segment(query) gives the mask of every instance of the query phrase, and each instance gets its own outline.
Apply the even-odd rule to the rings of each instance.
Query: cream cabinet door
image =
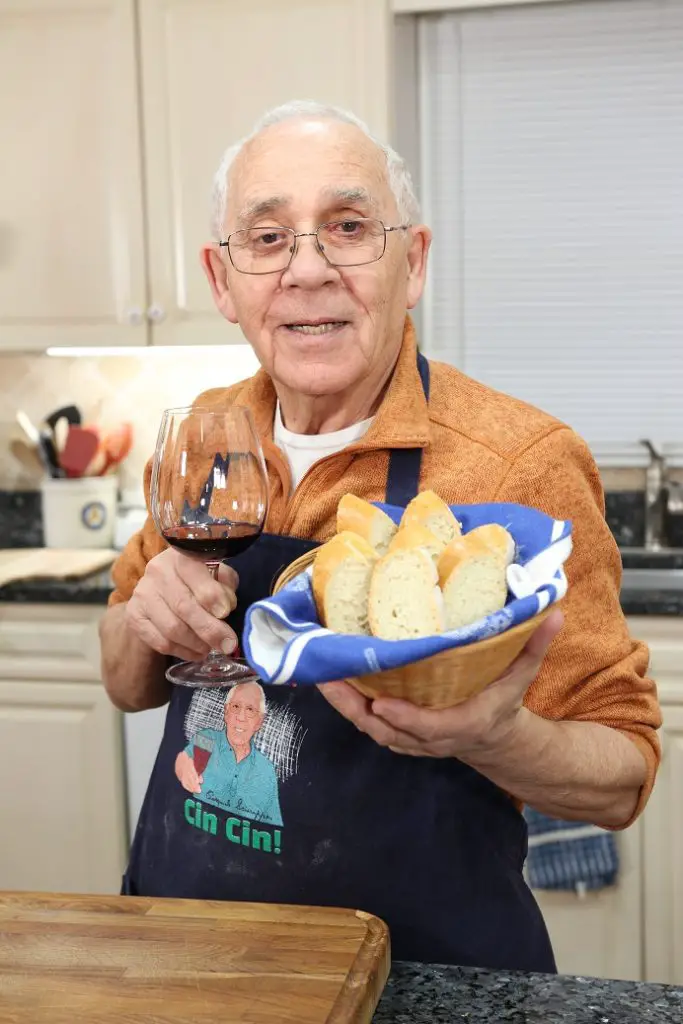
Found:
[[[643,816],[644,855],[645,957],[645,980],[683,985],[683,620],[672,618],[649,620],[643,617],[632,622],[632,632],[649,643],[651,654],[651,674],[656,681],[663,714],[662,743],[662,763],[652,796]]]
[[[143,344],[147,341],[146,298],[134,0],[0,0],[0,293],[0,349],[41,349],[54,344]]]
[[[588,893],[583,897],[567,892],[534,892],[550,934],[559,972],[563,974],[593,977],[641,980],[643,932],[642,917],[642,887],[641,824],[639,820],[628,830],[618,835],[620,870],[618,884],[605,890]]]
[[[140,5],[145,150],[153,342],[165,344],[245,342],[238,328],[228,325],[216,312],[198,258],[200,246],[210,237],[208,223],[212,177],[226,148],[245,134],[258,116],[271,107],[291,99],[314,99],[350,108],[367,121],[372,129],[386,137],[391,103],[389,93],[392,17],[386,0],[145,0]]]
[[[2,841],[0,845],[0,889],[73,892],[118,893],[125,860],[120,719],[100,685],[92,683],[37,682],[20,680],[0,680],[0,748],[3,752],[4,780],[0,802],[2,817]]]

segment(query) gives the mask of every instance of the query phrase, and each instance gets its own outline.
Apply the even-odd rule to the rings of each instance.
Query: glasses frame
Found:
[[[297,232],[290,228],[269,225],[258,229],[266,232],[270,230],[277,231],[287,231],[294,241],[290,247],[290,255],[286,266],[275,270],[259,271],[247,271],[237,267],[234,261],[230,246],[230,240],[238,233],[253,229],[239,229],[229,234],[226,239],[218,242],[219,247],[227,249],[231,264],[237,272],[255,276],[262,276],[275,273],[283,273],[288,270],[299,249],[299,239],[306,237],[315,237],[318,251],[329,265],[336,269],[343,269],[351,267],[369,265],[380,260],[386,252],[387,234],[391,232],[407,230],[412,226],[410,223],[393,226],[387,226],[378,218],[353,217],[344,219],[325,222],[320,224],[314,231],[304,232]],[[319,231],[333,224],[345,223],[347,221],[373,222],[380,225],[383,229],[383,245],[381,253],[372,260],[364,260],[358,263],[349,263],[339,264],[332,262],[326,254],[324,247],[319,240]]]

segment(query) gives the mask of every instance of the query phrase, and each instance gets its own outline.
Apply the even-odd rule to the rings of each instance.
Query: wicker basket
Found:
[[[529,638],[551,611],[550,607],[536,616],[501,634],[462,647],[454,648],[399,668],[347,679],[357,690],[369,698],[384,696],[406,699],[417,705],[437,709],[454,706],[477,694],[503,674],[522,650]],[[275,583],[273,592],[276,593],[313,563],[316,553],[314,549],[301,556],[285,569]]]

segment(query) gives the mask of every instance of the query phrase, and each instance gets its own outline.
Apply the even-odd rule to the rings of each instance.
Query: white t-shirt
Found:
[[[279,401],[276,406],[274,425],[274,441],[288,460],[292,477],[293,489],[297,487],[304,475],[316,462],[341,450],[364,436],[373,421],[372,417],[341,430],[322,434],[297,434],[286,429],[282,421]]]

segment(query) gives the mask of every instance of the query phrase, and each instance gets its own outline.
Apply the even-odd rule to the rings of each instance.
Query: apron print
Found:
[[[298,717],[288,709],[275,704],[267,705],[263,686],[253,681],[234,685],[228,688],[195,690],[183,724],[188,743],[175,757],[175,774],[180,784],[190,796],[185,799],[184,814],[187,823],[206,832],[224,835],[228,841],[268,853],[281,854],[283,824],[278,787],[297,772],[299,751],[305,734]],[[226,813],[227,817],[208,811],[205,804]]]

